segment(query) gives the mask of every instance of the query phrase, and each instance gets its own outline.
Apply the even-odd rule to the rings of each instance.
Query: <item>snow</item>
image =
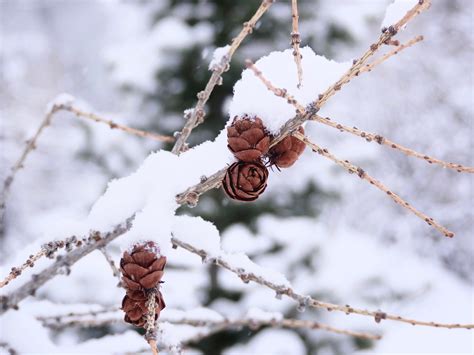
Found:
[[[298,88],[296,67],[291,49],[273,52],[259,59],[254,65],[263,73],[264,77],[271,81],[274,86],[278,88],[286,89],[290,95],[294,96],[299,103],[305,106],[316,100],[319,94],[325,91],[328,87],[336,82],[351,66],[351,62],[340,63],[315,54],[311,47],[304,47],[300,50],[302,55],[302,67],[304,75],[302,88]],[[277,133],[283,124],[296,115],[295,108],[280,97],[275,96],[255,75],[249,68],[242,72],[242,78],[234,85],[234,95],[229,110],[230,121],[236,116],[250,115],[260,117],[268,130],[273,134]]]
[[[297,334],[291,331],[278,329],[265,329],[259,333],[246,344],[236,346],[231,349],[224,352],[225,355],[259,354],[286,355],[286,354],[299,355],[303,355],[307,353],[303,342]]]
[[[381,28],[387,28],[392,25],[396,23],[405,16],[405,14],[417,4],[418,4],[418,0],[395,0],[386,8],[385,16],[381,24]]]
[[[136,213],[131,230],[120,239],[124,250],[130,244],[145,238],[150,238],[159,244],[164,256],[171,246],[170,239],[174,223],[173,217],[178,206],[175,200],[175,196],[191,186],[200,182],[200,177],[210,175],[227,164],[231,163],[234,159],[226,146],[226,136],[224,131],[212,142],[208,141],[178,156],[166,151],[159,151],[150,155],[136,172],[127,177],[110,182],[106,192],[93,206],[87,222],[90,229],[97,230],[107,230]]]
[[[213,55],[208,67],[211,71],[222,65],[223,65],[225,58],[228,54],[231,45],[227,45],[223,47],[219,47],[214,50]]]

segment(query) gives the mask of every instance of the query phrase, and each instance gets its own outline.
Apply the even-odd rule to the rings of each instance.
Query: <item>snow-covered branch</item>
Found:
[[[336,311],[348,314],[356,314],[371,317],[378,323],[385,319],[416,325],[441,328],[447,328],[451,329],[455,328],[474,329],[474,324],[444,323],[412,319],[393,314],[390,314],[379,310],[375,311],[367,310],[353,307],[349,305],[340,305],[318,300],[308,295],[304,295],[297,292],[292,287],[285,284],[278,284],[268,279],[260,274],[258,275],[253,272],[242,267],[236,267],[230,263],[224,256],[213,257],[205,250],[199,249],[188,243],[181,241],[176,238],[172,238],[173,244],[201,257],[204,260],[212,261],[212,263],[228,270],[235,274],[245,283],[252,281],[276,291],[276,297],[279,298],[284,295],[294,300],[300,308],[304,309],[306,307],[325,309],[329,311]]]

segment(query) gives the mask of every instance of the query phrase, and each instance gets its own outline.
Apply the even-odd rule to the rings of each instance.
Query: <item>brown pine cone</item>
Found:
[[[127,290],[143,290],[155,288],[160,282],[163,275],[163,270],[166,263],[166,257],[162,256],[159,256],[158,251],[159,250],[155,243],[150,241],[145,243],[135,245],[131,252],[125,251],[120,262],[120,266],[122,273],[122,279],[124,286]]]
[[[236,116],[231,126],[227,127],[228,147],[233,153],[237,159],[247,162],[257,161],[268,152],[270,141],[270,137],[265,128],[261,119],[257,117],[253,118],[246,116],[242,118]]]
[[[246,162],[238,161],[240,162],[233,163],[227,170],[223,183],[223,187],[226,193],[230,198],[242,201],[253,201],[257,199],[261,193],[263,193],[267,185],[268,173],[268,169],[260,162]]]
[[[293,165],[298,159],[305,149],[306,146],[304,142],[290,135],[285,138],[272,148],[270,150],[268,155],[271,164],[275,165],[279,168],[287,168]],[[304,135],[304,131],[303,127],[299,127],[298,131]]]
[[[146,291],[136,290],[127,290],[127,294],[122,301],[122,309],[125,313],[124,321],[128,323],[132,324],[138,327],[144,327],[146,323],[148,311],[147,306],[148,297]],[[156,304],[155,309],[155,322],[159,317],[160,313],[165,307],[165,303],[161,292],[157,291],[156,290],[155,299]]]

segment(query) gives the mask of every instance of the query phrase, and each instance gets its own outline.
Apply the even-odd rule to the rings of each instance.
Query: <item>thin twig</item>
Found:
[[[194,128],[203,122],[205,114],[204,107],[216,85],[220,84],[222,80],[221,75],[228,70],[233,55],[244,39],[248,35],[252,32],[257,22],[261,17],[271,6],[274,0],[263,0],[255,13],[249,21],[244,23],[241,32],[232,41],[231,45],[227,54],[222,57],[221,63],[213,68],[213,72],[204,90],[199,92],[197,95],[198,101],[195,107],[190,111],[191,113],[189,117],[187,117],[184,127],[178,135],[176,142],[171,152],[178,156],[185,147],[186,141]]]
[[[382,183],[369,175],[361,168],[352,164],[347,160],[343,160],[339,159],[330,153],[327,149],[319,147],[319,146],[312,142],[304,135],[299,132],[296,132],[292,135],[302,141],[315,152],[327,158],[346,169],[349,173],[354,174],[367,181],[389,196],[394,202],[410,211],[429,225],[432,226],[447,237],[452,238],[454,234],[436,221],[422,212],[418,210],[395,193]]]
[[[445,168],[456,170],[458,172],[474,173],[474,167],[466,166],[456,163],[449,162],[421,153],[397,143],[396,143],[381,135],[372,133],[358,129],[357,127],[351,127],[343,125],[327,117],[322,117],[317,114],[311,117],[311,120],[316,121],[344,132],[350,133],[365,139],[368,142],[373,142],[390,147],[412,157],[418,158],[430,164],[435,164]]]
[[[44,249],[40,249],[36,254],[32,255],[31,254],[28,258],[21,266],[17,267],[12,267],[10,272],[0,283],[0,288],[4,287],[5,286],[20,275],[21,275],[23,271],[29,267],[33,267],[36,261],[38,260],[46,254],[46,252]]]
[[[112,129],[118,129],[130,134],[145,138],[149,138],[156,141],[167,142],[174,142],[175,138],[170,136],[162,135],[130,127],[120,124],[108,119],[102,117],[92,112],[88,112],[81,109],[73,105],[60,104],[62,105],[58,105],[58,111],[61,110],[68,111],[74,114],[80,118],[85,118],[96,122],[103,123],[107,125]]]
[[[300,47],[301,39],[298,27],[299,21],[298,7],[297,0],[292,0],[292,25],[291,40],[291,44],[293,48],[293,54],[295,62],[297,69],[297,73],[298,83],[297,87],[300,88],[302,84],[303,74],[301,62],[302,56],[300,52]]]
[[[158,355],[158,352],[156,340],[156,323],[155,319],[156,313],[156,291],[152,291],[148,296],[148,299],[146,304],[148,312],[147,314],[145,338],[149,344],[152,351],[153,355]]]
[[[278,298],[285,295],[297,302],[303,308],[306,306],[314,308],[321,308],[330,311],[336,311],[348,314],[356,314],[366,316],[373,317],[377,323],[384,319],[407,323],[414,325],[443,328],[456,329],[454,328],[470,329],[474,329],[474,324],[463,324],[455,323],[451,324],[422,321],[385,313],[381,311],[371,311],[352,307],[349,305],[340,305],[317,300],[308,295],[303,295],[295,291],[291,287],[276,284],[264,278],[242,268],[235,268],[223,258],[219,256],[212,258],[214,263],[234,273],[245,282],[253,281],[259,284],[267,287],[275,291]],[[209,255],[206,251],[195,247],[190,244],[173,237],[171,243],[199,256],[205,260],[209,259]]]
[[[17,308],[19,303],[24,299],[35,294],[37,289],[57,275],[65,273],[69,273],[69,268],[78,261],[95,250],[107,244],[130,229],[132,218],[128,218],[126,222],[118,225],[111,231],[102,233],[98,232],[91,232],[89,236],[91,242],[80,247],[63,256],[58,256],[55,263],[41,271],[39,274],[33,275],[32,279],[26,283],[5,296],[0,296],[0,315],[4,313],[9,309],[13,308]]]
[[[452,169],[461,172],[474,173],[474,167],[465,166],[457,163],[448,162],[420,153],[390,140],[378,134],[371,133],[361,130],[356,127],[348,127],[332,120],[328,117],[324,118],[316,114],[313,114],[310,119],[339,130],[359,136],[369,142],[376,142],[398,150],[407,155],[418,158],[430,164],[436,164],[446,168]],[[246,64],[262,82],[267,88],[277,96],[281,97],[294,106],[300,115],[307,115],[306,108],[305,108],[291,95],[284,89],[275,87],[269,80],[265,78],[263,74],[255,65],[252,61],[246,59]]]
[[[382,183],[366,174],[362,169],[351,164],[347,160],[343,161],[333,156],[325,149],[318,148],[315,144],[311,142],[303,135],[297,131],[292,134],[303,141],[315,151],[342,166],[351,173],[356,173],[362,178],[366,180],[384,192],[398,204],[407,209],[442,233],[447,237],[453,237],[454,233],[448,230],[430,217],[419,211],[390,190]],[[426,156],[397,144],[380,136],[361,131],[356,128],[347,127],[314,114],[312,119],[338,129],[352,133],[371,141],[375,141],[381,144],[386,144],[403,152],[408,155],[422,158],[430,163],[436,162],[442,166],[452,168],[458,171],[474,172],[474,168],[469,167],[465,167],[459,164],[450,163]],[[276,95],[285,99],[296,108],[300,115],[305,115],[307,110],[292,96],[284,89],[276,88],[269,80],[264,77],[262,73],[251,61],[247,60],[246,64],[264,84],[271,91]]]
[[[415,6],[406,13],[406,15],[395,24],[386,29],[382,29],[382,33],[377,42],[371,44],[369,48],[360,58],[353,61],[353,64],[346,73],[344,73],[340,79],[329,87],[326,91],[318,95],[317,99],[308,105],[309,109],[306,115],[298,115],[289,121],[281,128],[280,133],[275,139],[276,144],[289,134],[294,131],[313,115],[317,113],[324,104],[338,91],[346,84],[350,82],[354,77],[358,76],[361,70],[369,58],[370,58],[383,46],[397,34],[400,29],[422,12],[428,9],[431,4],[431,0],[420,0]]]
[[[85,238],[79,239],[75,236],[70,237],[63,240],[59,240],[51,241],[42,245],[39,251],[35,254],[30,255],[26,261],[21,265],[17,267],[12,267],[10,272],[0,283],[0,288],[5,286],[18,277],[23,273],[23,271],[29,267],[33,268],[36,262],[44,256],[48,258],[52,259],[57,251],[64,248],[66,252],[69,252],[76,248],[83,246],[85,243],[89,243],[96,240],[94,234],[90,234],[89,238]]]
[[[381,340],[381,335],[371,333],[348,330],[335,327],[322,323],[309,320],[305,320],[277,317],[269,319],[262,319],[245,316],[238,318],[231,318],[222,316],[220,320],[210,319],[197,319],[194,317],[189,318],[185,315],[181,318],[167,318],[164,314],[160,321],[178,325],[188,325],[196,327],[205,327],[225,329],[229,329],[243,327],[248,327],[254,330],[258,330],[259,328],[269,326],[275,328],[302,329],[324,330],[333,333],[374,340]],[[90,317],[82,317],[65,320],[63,316],[37,317],[45,326],[58,330],[73,326],[86,328],[91,327],[99,327],[112,324],[123,323],[122,315],[118,312],[117,317],[113,317],[101,319],[95,319]]]
[[[421,35],[419,35],[405,43],[401,45],[397,45],[397,47],[370,63],[366,64],[360,69],[360,73],[366,72],[370,72],[373,68],[377,66],[391,57],[397,54],[401,51],[412,46],[417,43],[423,40],[425,38]]]

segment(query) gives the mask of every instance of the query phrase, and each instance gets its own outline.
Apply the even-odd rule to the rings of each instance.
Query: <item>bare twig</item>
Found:
[[[253,281],[269,288],[275,291],[278,298],[285,295],[297,302],[300,306],[304,307],[321,308],[330,311],[336,311],[348,314],[356,314],[366,316],[373,317],[377,323],[384,319],[407,323],[414,325],[443,328],[456,329],[454,328],[470,329],[474,329],[474,324],[461,324],[457,323],[449,324],[445,323],[429,322],[406,318],[396,315],[390,314],[380,311],[371,311],[352,307],[349,305],[340,305],[317,300],[308,295],[303,295],[295,291],[291,287],[276,284],[260,276],[241,268],[236,268],[231,265],[223,258],[218,256],[211,259],[215,264],[224,268],[232,272],[241,278],[245,282]],[[176,238],[172,238],[173,244],[199,256],[204,260],[208,260],[210,255],[204,250],[196,248],[190,244],[182,241]]]
[[[153,355],[158,355],[158,352],[156,340],[156,324],[155,320],[156,310],[156,291],[152,291],[148,296],[148,299],[146,304],[148,311],[147,315],[146,328],[145,338],[149,344],[152,351]]]
[[[36,262],[44,256],[51,259],[54,258],[55,253],[60,249],[64,248],[66,252],[70,252],[75,248],[83,246],[83,244],[88,243],[95,240],[95,236],[96,235],[92,234],[87,238],[78,239],[75,235],[64,240],[59,240],[51,241],[42,245],[39,251],[35,254],[30,255],[26,261],[21,265],[17,267],[13,267],[8,275],[0,283],[0,288],[5,286],[18,277],[23,273],[23,271],[29,267],[33,268]]]
[[[167,142],[174,142],[175,138],[170,136],[162,135],[126,126],[126,125],[119,124],[111,120],[104,118],[100,116],[95,113],[85,111],[73,105],[63,104],[57,105],[57,111],[61,110],[68,111],[74,114],[78,117],[88,119],[96,122],[103,123],[107,125],[112,129],[118,129],[130,134],[145,138],[148,138],[156,141]]]
[[[350,133],[365,139],[368,142],[373,142],[390,147],[412,157],[418,158],[430,164],[435,164],[445,168],[456,170],[458,172],[474,173],[474,167],[466,166],[457,163],[447,162],[425,154],[421,153],[397,143],[396,143],[381,135],[372,133],[358,129],[357,127],[352,127],[346,126],[332,120],[328,117],[324,118],[316,114],[311,117],[311,120],[316,121],[344,132]]]
[[[391,57],[397,54],[401,51],[412,46],[417,43],[423,40],[425,38],[421,35],[419,35],[405,43],[401,45],[397,44],[395,44],[397,47],[370,63],[366,64],[360,69],[360,73],[371,71],[373,68],[385,61]]]
[[[390,190],[382,183],[366,174],[362,169],[351,164],[347,160],[343,161],[338,159],[330,154],[327,150],[318,148],[315,144],[310,142],[305,136],[298,132],[292,134],[303,141],[312,148],[316,152],[330,159],[334,162],[342,166],[351,173],[356,173],[362,178],[366,180],[384,192],[398,204],[407,209],[448,237],[453,237],[454,233],[448,230],[435,221],[430,217],[419,211]],[[381,144],[386,144],[403,152],[408,155],[420,158],[430,163],[435,163],[448,168],[456,169],[457,171],[474,172],[474,168],[446,162],[424,155],[395,143],[379,135],[376,135],[353,128],[347,127],[314,114],[311,119],[341,130],[349,132],[364,138],[370,141],[375,141]],[[284,89],[274,87],[272,83],[264,77],[262,73],[251,61],[247,60],[246,64],[265,85],[271,91],[276,95],[285,99],[296,108],[300,115],[306,115],[306,109],[292,96]]]
[[[448,162],[417,152],[392,141],[378,134],[371,133],[361,130],[356,127],[348,127],[332,120],[328,117],[324,118],[316,114],[313,114],[310,119],[339,130],[353,134],[362,138],[369,142],[376,142],[390,147],[396,149],[409,156],[415,157],[423,160],[430,164],[436,164],[446,168],[452,169],[461,172],[474,173],[474,167],[465,166],[457,163]],[[294,106],[300,115],[306,115],[307,113],[305,108],[291,95],[284,89],[275,87],[269,80],[264,77],[262,72],[258,69],[252,61],[246,59],[246,66],[253,71],[256,76],[260,79],[267,88],[277,96],[281,97]]]
[[[298,88],[300,88],[302,84],[303,74],[301,62],[302,56],[300,52],[300,47],[301,39],[298,27],[299,21],[298,7],[297,0],[292,0],[292,25],[291,40],[291,44],[293,48],[293,54],[295,62],[297,68]]]
[[[382,337],[377,334],[347,330],[335,327],[322,323],[313,321],[288,318],[275,317],[270,319],[262,319],[245,316],[238,318],[230,318],[222,316],[221,320],[211,319],[197,319],[194,317],[189,318],[185,315],[181,318],[168,318],[164,314],[160,321],[180,325],[188,325],[196,327],[204,327],[224,329],[229,329],[243,327],[248,327],[254,330],[267,326],[275,328],[304,329],[322,330],[338,334],[374,340],[378,340]],[[80,327],[97,327],[120,323],[124,323],[120,312],[116,317],[112,317],[101,319],[96,319],[92,317],[81,317],[70,319],[63,319],[68,317],[59,316],[43,317],[37,317],[42,323],[48,327],[58,330],[73,326]]]
[[[447,237],[452,238],[454,234],[432,218],[421,212],[392,191],[382,183],[369,175],[362,169],[352,164],[347,160],[343,160],[339,159],[333,155],[326,149],[320,147],[311,141],[304,135],[299,132],[296,132],[292,135],[302,141],[315,152],[327,158],[346,169],[349,173],[354,174],[365,180],[386,194],[396,203],[405,208],[427,223],[428,225],[432,226]]]
[[[210,96],[215,86],[219,84],[222,79],[221,75],[228,70],[232,57],[235,52],[247,35],[249,35],[253,30],[256,24],[261,17],[271,6],[274,0],[263,0],[255,13],[249,21],[244,23],[242,30],[232,41],[231,45],[227,54],[222,58],[221,63],[213,68],[213,72],[204,90],[197,94],[198,101],[195,107],[191,110],[191,114],[187,119],[185,124],[178,136],[175,144],[172,150],[172,153],[179,155],[185,146],[187,140],[193,129],[201,123],[204,119],[205,114],[204,107]]]
[[[128,218],[126,222],[118,225],[111,231],[106,233],[92,232],[90,233],[91,242],[80,247],[64,256],[58,256],[56,262],[39,273],[40,274],[33,275],[32,279],[9,294],[4,296],[0,296],[0,315],[4,313],[11,308],[17,308],[19,303],[24,299],[35,294],[37,289],[50,280],[59,274],[68,273],[71,266],[83,257],[95,250],[102,247],[119,236],[123,234],[131,228],[131,224],[132,218]]]
[[[14,279],[18,277],[25,269],[29,267],[33,267],[35,262],[45,255],[46,251],[44,249],[40,249],[36,254],[32,255],[31,254],[24,264],[18,267],[12,267],[10,272],[0,283],[0,288],[4,287],[5,286]]]
[[[274,143],[277,143],[289,134],[297,129],[304,122],[309,119],[312,115],[316,114],[323,105],[338,91],[346,84],[350,82],[355,76],[358,76],[361,70],[369,58],[370,58],[383,46],[397,34],[400,29],[422,12],[428,9],[431,4],[431,0],[421,0],[411,9],[406,14],[406,15],[395,24],[391,26],[387,29],[383,29],[382,33],[377,42],[373,43],[365,53],[360,58],[353,61],[353,65],[349,69],[341,78],[320,95],[319,93],[317,100],[308,105],[309,109],[306,115],[298,115],[287,122],[285,124],[281,129],[280,133],[276,138]]]

